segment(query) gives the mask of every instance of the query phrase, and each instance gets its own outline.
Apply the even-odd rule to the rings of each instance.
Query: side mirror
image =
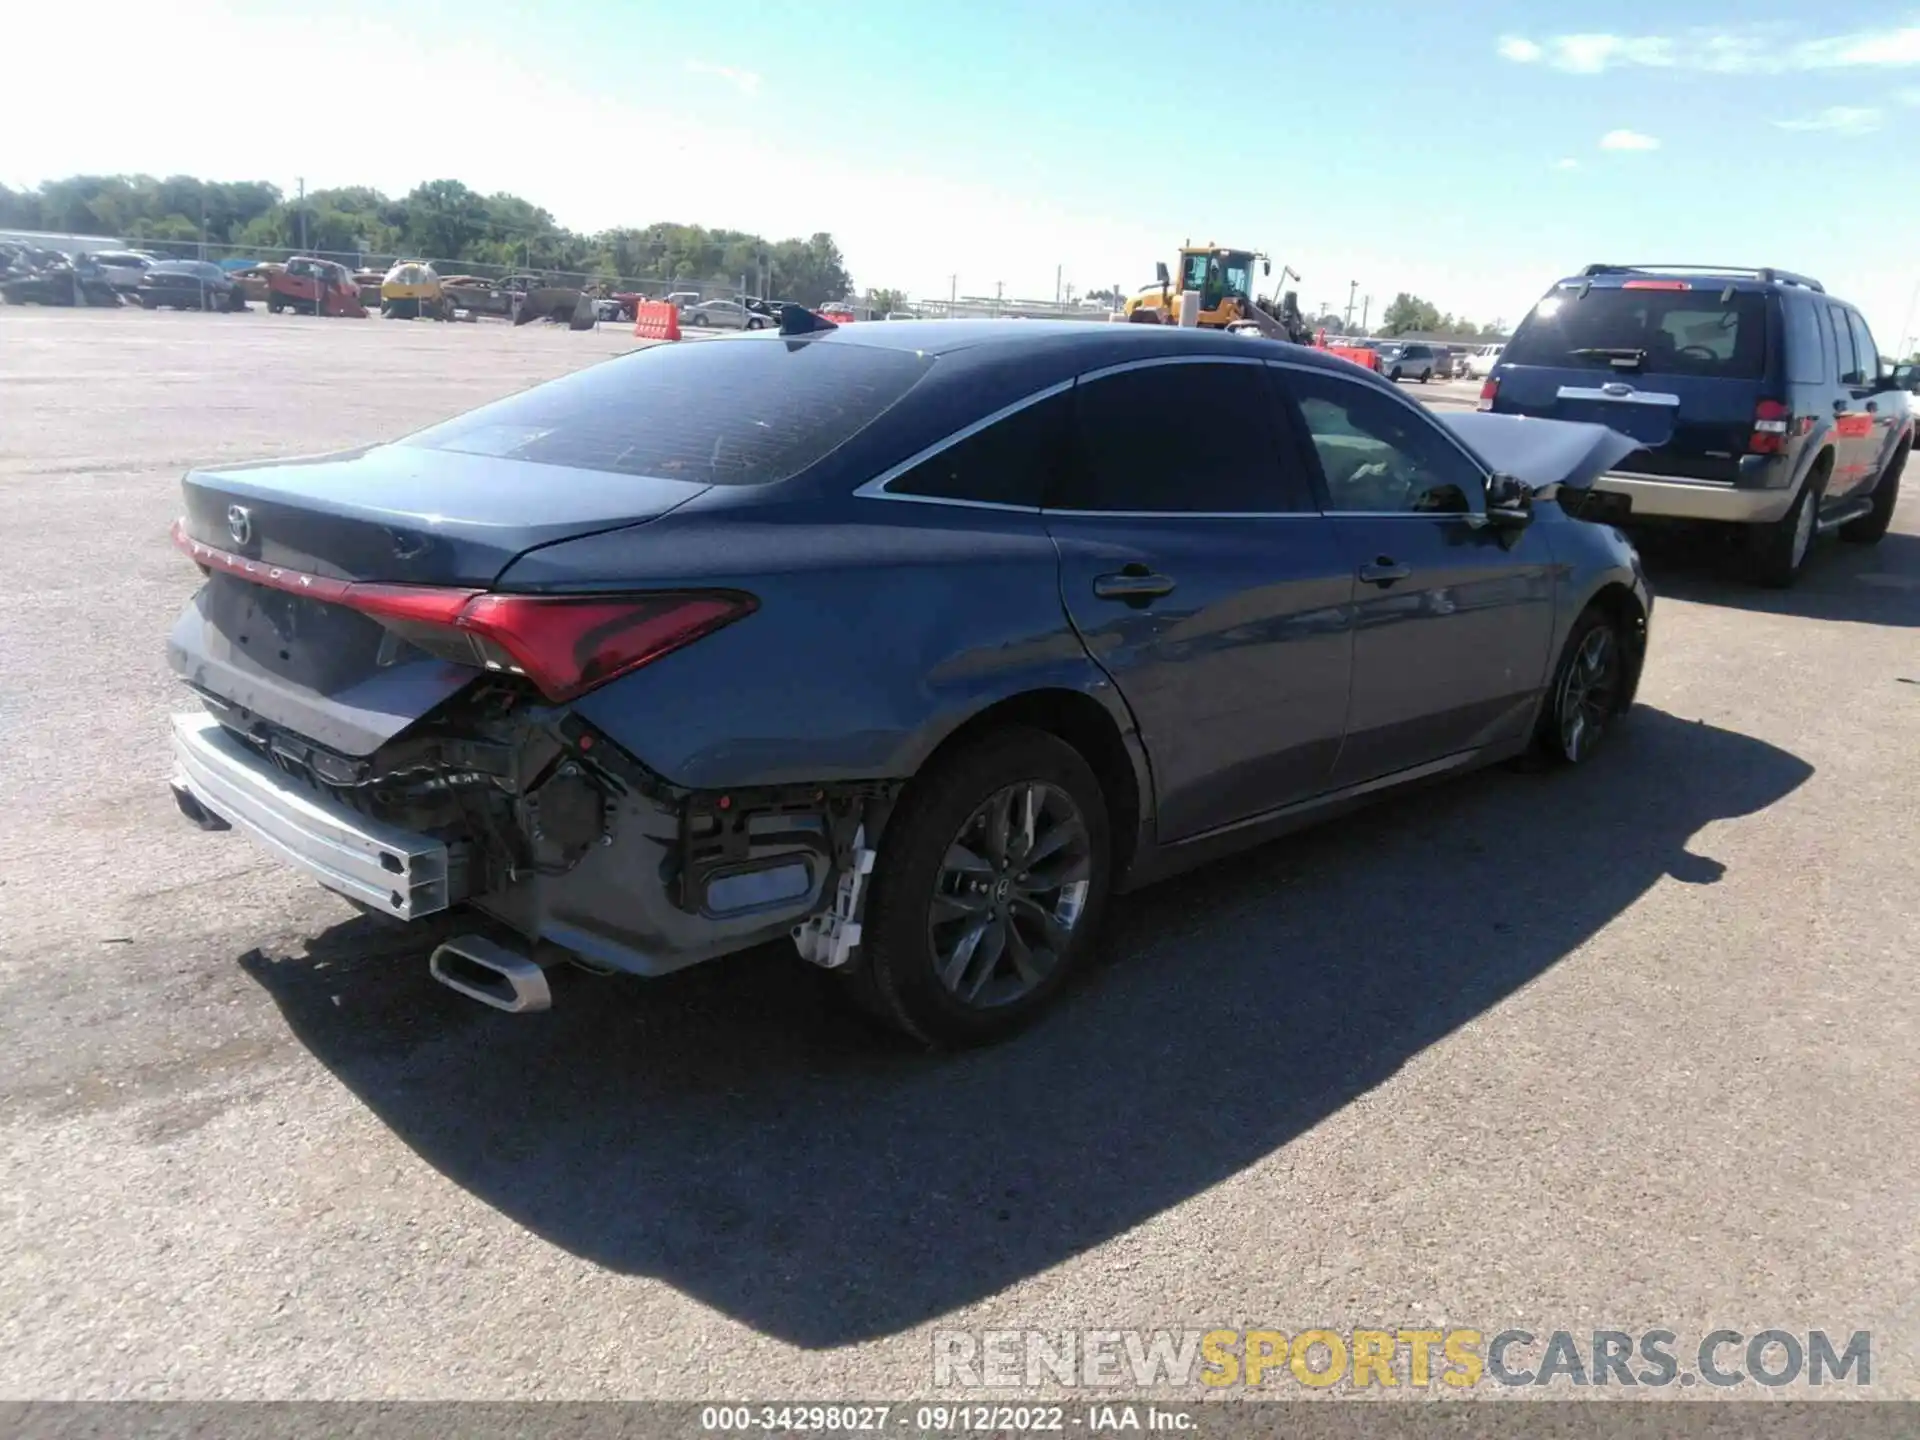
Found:
[[[1161,262],[1156,262],[1156,275],[1157,283],[1164,288],[1170,284],[1170,278],[1168,268],[1162,260]]]
[[[1512,475],[1495,474],[1488,483],[1486,496],[1488,521],[1493,525],[1505,528],[1516,528],[1530,523],[1533,515],[1533,489]]]
[[[1263,276],[1270,276],[1271,272],[1271,264],[1270,259],[1263,258],[1262,265],[1262,270]]]

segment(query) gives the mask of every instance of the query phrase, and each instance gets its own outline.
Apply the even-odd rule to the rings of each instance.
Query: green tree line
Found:
[[[1429,301],[1406,292],[1399,292],[1384,311],[1375,333],[1385,336],[1414,333],[1450,340],[1495,342],[1505,339],[1506,334],[1499,320],[1485,326],[1441,311]]]
[[[684,282],[720,281],[759,287],[769,296],[813,306],[849,296],[853,285],[830,233],[774,241],[744,232],[668,222],[585,234],[562,227],[546,209],[507,192],[483,195],[454,179],[429,180],[397,199],[364,185],[317,190],[298,200],[261,181],[219,182],[184,176],[73,176],[19,192],[0,184],[0,228],[108,235],[136,242],[198,243],[269,252],[302,249],[336,258],[398,256],[605,277]]]

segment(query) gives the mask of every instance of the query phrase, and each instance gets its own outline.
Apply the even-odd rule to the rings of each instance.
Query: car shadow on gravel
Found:
[[[1711,885],[1723,866],[1688,845],[1703,826],[1770,807],[1813,773],[1794,755],[1736,733],[1642,708],[1592,768],[1560,774],[1490,773],[1410,795],[1116,902],[1101,963],[1046,1021],[1010,1044],[964,1055],[928,1056],[881,1038],[834,1002],[830,979],[771,947],[650,983],[557,971],[553,1011],[512,1018],[464,1001],[429,981],[419,946],[404,955],[361,921],[335,928],[297,959],[242,958],[310,1051],[431,1166],[547,1241],[610,1270],[654,1276],[738,1321],[802,1347],[831,1347],[900,1331],[997,1292],[1146,1221],[1259,1161],[1560,961],[1664,878]]]
[[[1741,533],[1673,531],[1665,534],[1651,533],[1635,536],[1656,595],[1747,611],[1896,627],[1920,627],[1920,537],[1892,530],[1875,546],[1862,546],[1827,537],[1818,541],[1794,587],[1784,590],[1766,588],[1753,580]]]

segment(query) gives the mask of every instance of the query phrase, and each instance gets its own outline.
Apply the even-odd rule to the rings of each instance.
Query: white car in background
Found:
[[[1492,344],[1479,347],[1470,353],[1467,359],[1467,373],[1470,378],[1485,378],[1499,362],[1504,349],[1503,344]]]
[[[132,251],[103,251],[91,253],[90,257],[102,270],[107,281],[115,290],[128,291],[136,290],[149,267],[158,262],[159,257],[146,252]]]
[[[725,299],[715,299],[684,307],[681,323],[699,328],[762,329],[768,324],[765,318],[750,311],[739,302]]]

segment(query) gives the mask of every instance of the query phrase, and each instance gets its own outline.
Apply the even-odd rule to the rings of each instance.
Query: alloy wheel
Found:
[[[943,988],[963,1005],[991,1009],[1017,1001],[1043,984],[1061,962],[1084,912],[1092,875],[1090,829],[1068,792],[1045,782],[1029,781],[1001,788],[974,810],[950,843],[938,873],[928,915],[928,935],[935,971]]]
[[[1611,626],[1599,625],[1583,638],[1562,680],[1557,710],[1561,750],[1568,761],[1577,763],[1597,745],[1617,704],[1620,679],[1620,659],[1618,641]]]

